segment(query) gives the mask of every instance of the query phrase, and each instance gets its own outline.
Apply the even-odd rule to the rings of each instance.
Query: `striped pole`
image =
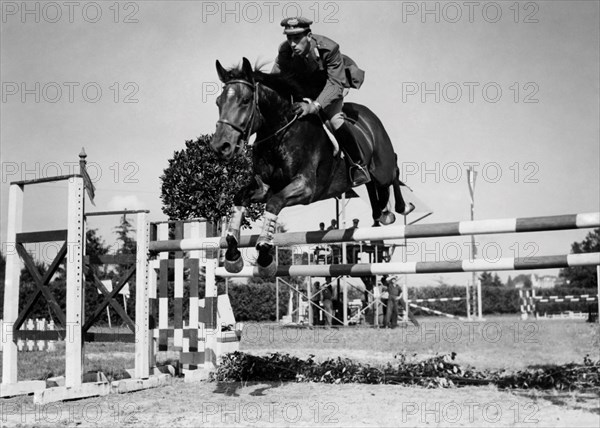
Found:
[[[410,306],[414,308],[438,315],[443,316],[450,318],[462,320],[468,320],[468,318],[465,318],[446,313],[436,310],[418,305],[411,303],[409,303]]]
[[[434,302],[438,302],[459,301],[464,300],[467,298],[465,297],[451,297],[449,298],[438,298],[418,299],[411,299],[407,302],[412,303],[417,303]]]
[[[451,261],[427,262],[385,263],[362,264],[326,265],[310,265],[278,266],[275,276],[337,276],[341,275],[356,276],[365,276],[399,274],[407,273],[414,274],[449,273],[462,272],[495,271],[503,271],[560,268],[579,266],[591,266],[600,265],[600,253],[584,253],[578,254],[513,258],[502,258],[491,262],[484,259]],[[244,267],[240,273],[229,273],[223,268],[217,268],[215,274],[222,277],[259,277],[258,267]]]
[[[427,224],[417,224],[367,228],[335,229],[327,231],[317,231],[275,234],[274,239],[275,246],[305,245],[327,243],[354,242],[369,240],[400,239],[405,238],[422,238],[509,233],[531,232],[600,227],[600,212],[540,217],[500,219]],[[149,250],[154,252],[169,251],[185,251],[218,248],[228,248],[224,237],[198,239],[192,238],[177,240],[162,240],[149,243]],[[240,237],[239,247],[254,247],[260,235],[247,235]]]
[[[597,296],[593,296],[587,294],[583,295],[574,296],[576,295],[558,296],[535,296],[533,299],[541,303],[556,302],[570,302],[591,301],[595,301],[597,298]]]

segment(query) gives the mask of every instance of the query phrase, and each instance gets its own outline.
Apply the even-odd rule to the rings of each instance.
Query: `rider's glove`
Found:
[[[299,116],[297,118],[301,118],[309,114],[317,114],[319,110],[319,105],[314,102],[298,102],[293,104],[293,113]]]

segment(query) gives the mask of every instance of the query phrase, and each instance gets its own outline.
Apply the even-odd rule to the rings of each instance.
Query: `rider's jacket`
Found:
[[[339,46],[336,42],[324,36],[312,34],[308,54],[304,56],[293,55],[293,50],[287,42],[283,42],[280,46],[272,73],[280,72],[293,74],[298,83],[307,91],[306,96],[315,100],[325,109],[333,103],[343,98],[344,88],[359,88],[364,80],[364,71],[360,70],[352,59],[340,53]]]

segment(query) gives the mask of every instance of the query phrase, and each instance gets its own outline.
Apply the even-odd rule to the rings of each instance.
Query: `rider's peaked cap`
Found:
[[[299,34],[310,30],[310,25],[314,22],[304,17],[290,17],[282,20],[280,25],[284,27],[284,34],[288,35]]]

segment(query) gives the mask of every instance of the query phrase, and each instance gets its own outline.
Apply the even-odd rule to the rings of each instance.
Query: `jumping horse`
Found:
[[[226,271],[239,272],[243,266],[243,260],[238,247],[240,228],[245,209],[251,201],[266,202],[263,227],[256,245],[260,275],[266,278],[274,275],[276,267],[272,253],[277,216],[284,207],[314,202],[340,196],[352,188],[346,159],[334,153],[334,147],[318,115],[308,115],[300,119],[292,113],[292,103],[303,99],[303,90],[290,76],[264,73],[254,69],[245,57],[241,66],[226,70],[216,61],[217,72],[225,87],[217,100],[219,119],[210,147],[224,160],[231,159],[242,151],[251,135],[256,134],[252,155],[255,178],[234,198],[235,208],[229,224],[226,239],[228,246],[225,257]],[[363,134],[371,147],[372,152],[367,163],[372,180],[366,184],[375,225],[393,223],[396,219],[389,206],[390,187],[393,188],[396,203],[395,211],[406,216],[415,206],[404,202],[401,193],[397,158],[389,137],[379,119],[367,108],[359,104],[345,103],[343,110],[347,117]]]

